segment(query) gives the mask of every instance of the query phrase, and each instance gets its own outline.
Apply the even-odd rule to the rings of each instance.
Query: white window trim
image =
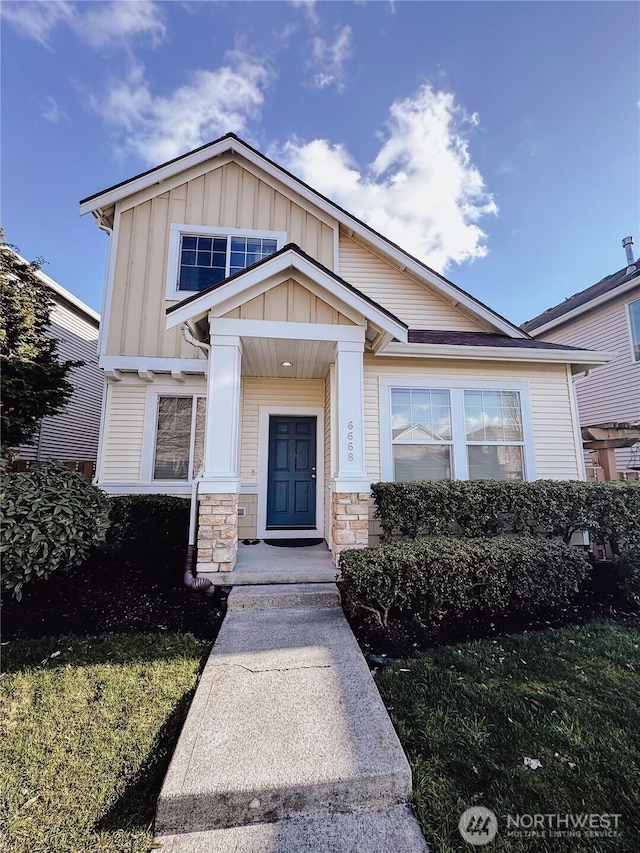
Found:
[[[636,359],[634,347],[633,328],[631,318],[631,306],[637,303],[640,305],[640,297],[626,304],[626,314],[629,337],[631,353],[631,364],[640,365],[640,359]],[[640,340],[638,342],[640,345]]]
[[[163,396],[172,397],[183,397],[195,400],[200,397],[206,399],[206,388],[202,386],[189,389],[174,385],[154,386],[147,391],[141,465],[141,483],[156,488],[160,491],[170,493],[177,487],[188,488],[190,493],[193,480],[191,473],[193,461],[191,455],[193,451],[195,434],[195,417],[192,409],[190,444],[189,477],[185,479],[174,480],[164,479],[155,479],[153,475],[157,434],[158,414],[158,398]]]
[[[467,442],[464,426],[464,390],[509,391],[519,392],[520,397],[523,432],[523,441],[512,443],[523,447],[524,480],[536,480],[535,458],[529,382],[518,382],[435,379],[424,375],[417,375],[379,378],[379,397],[381,433],[381,475],[383,481],[394,482],[393,449],[391,412],[391,388],[403,387],[445,389],[450,391],[452,428],[452,442],[432,442],[437,445],[452,446],[452,479],[461,480],[469,480],[467,444],[481,445],[492,444],[503,446],[510,442]]]
[[[277,240],[277,250],[281,249],[286,243],[287,233],[283,232],[249,229],[229,228],[172,223],[170,227],[169,244],[166,284],[166,299],[170,301],[179,301],[199,291],[178,290],[178,284],[181,240],[183,236],[223,237],[242,236]],[[226,261],[229,265],[229,254]]]
[[[267,530],[266,521],[267,515],[269,428],[271,415],[296,416],[309,416],[316,417],[316,527],[309,530],[295,530],[295,538],[324,538],[324,407],[311,407],[276,405],[260,405],[259,410],[258,461],[259,483],[257,517],[257,538],[291,538],[291,530]]]

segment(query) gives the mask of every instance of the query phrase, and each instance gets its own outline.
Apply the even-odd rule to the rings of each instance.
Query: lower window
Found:
[[[522,480],[526,477],[525,465],[526,451],[523,418],[523,405],[520,391],[462,387],[436,388],[400,386],[390,388],[391,415],[392,473],[394,481],[469,479]]]
[[[205,398],[192,395],[187,396],[158,396],[158,405],[153,474],[153,480],[192,480],[202,468],[204,459]]]

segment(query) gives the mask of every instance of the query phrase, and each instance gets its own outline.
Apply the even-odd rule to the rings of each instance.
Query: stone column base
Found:
[[[199,508],[197,542],[197,572],[228,572],[233,570],[236,564],[238,547],[238,494],[202,494],[199,499]]]
[[[332,526],[332,555],[335,565],[338,565],[340,554],[343,550],[366,547],[369,540],[369,493],[333,492],[332,499],[331,522]]]

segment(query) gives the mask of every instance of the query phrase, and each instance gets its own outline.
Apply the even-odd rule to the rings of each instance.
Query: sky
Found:
[[[402,2],[207,2],[3,0],[0,9],[2,59],[1,172],[2,223],[8,240],[28,259],[45,258],[44,272],[100,312],[109,240],[90,215],[79,218],[79,200],[232,131],[511,321],[519,324],[626,265],[622,237],[635,236],[634,256],[640,255],[640,8],[637,2],[518,2]]]

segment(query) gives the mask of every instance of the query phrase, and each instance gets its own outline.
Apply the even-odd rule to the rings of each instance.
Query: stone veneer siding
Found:
[[[202,494],[199,499],[198,531],[197,538],[197,572],[232,571],[236,564],[238,547],[238,494]]]
[[[369,493],[351,493],[333,492],[332,497],[332,538],[334,563],[338,564],[339,555],[343,550],[366,547],[369,540]]]

